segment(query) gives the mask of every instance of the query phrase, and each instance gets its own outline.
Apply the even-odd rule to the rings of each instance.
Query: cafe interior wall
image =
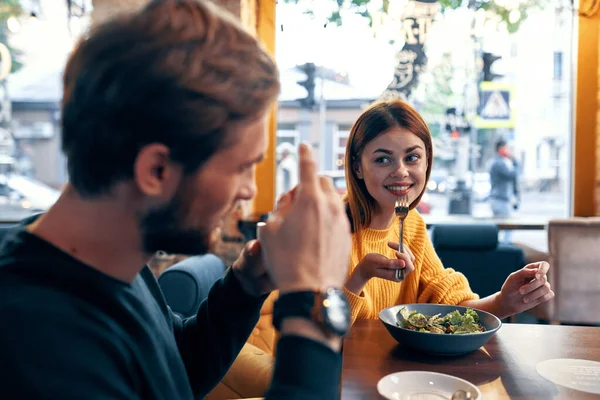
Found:
[[[594,216],[600,216],[600,122],[600,52],[598,49],[600,45],[600,16],[596,15],[594,21],[597,31],[595,49],[599,52],[596,56],[597,86],[596,88],[598,93],[596,100],[596,108],[597,108],[595,124],[596,130],[596,152],[595,159],[596,163],[595,186],[595,209]]]
[[[573,215],[581,217],[600,216],[600,127],[598,123],[600,116],[599,100],[600,96],[599,86],[600,78],[600,54],[599,50],[600,40],[600,4],[594,0],[582,0],[578,6],[578,18],[577,47],[574,108],[573,171]]]

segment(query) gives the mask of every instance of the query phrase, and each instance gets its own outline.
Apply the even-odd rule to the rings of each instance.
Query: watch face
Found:
[[[330,331],[338,335],[343,336],[348,330],[350,323],[350,309],[345,294],[339,290],[330,288],[325,292],[323,300],[323,321]]]

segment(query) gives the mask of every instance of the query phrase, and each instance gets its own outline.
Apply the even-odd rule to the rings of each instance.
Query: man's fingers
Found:
[[[275,210],[281,215],[287,215],[291,209],[293,204],[293,195],[290,193],[284,193],[284,194],[280,196],[279,200],[277,202]]]
[[[328,200],[329,206],[333,214],[333,216],[337,216],[341,214],[345,214],[345,206],[340,195],[337,192],[333,183],[333,181],[330,177],[326,177],[320,176],[319,179],[321,188]]]
[[[259,255],[261,250],[260,243],[258,240],[250,240],[246,245],[244,249],[246,257],[255,257]]]
[[[269,274],[266,272],[262,272],[261,274],[256,277],[259,286],[264,289],[267,289],[272,288],[269,290],[273,290],[273,284]]]
[[[314,160],[311,146],[303,142],[299,147],[299,165],[300,185],[302,185],[302,189],[307,188],[315,188],[317,184],[317,166]]]
[[[288,192],[281,194],[277,199],[275,208],[276,210],[280,208],[281,206],[290,201],[290,196]]]
[[[335,191],[335,187],[331,178],[326,176],[319,176],[319,180],[320,186],[323,192],[328,195],[333,194],[337,194]]]

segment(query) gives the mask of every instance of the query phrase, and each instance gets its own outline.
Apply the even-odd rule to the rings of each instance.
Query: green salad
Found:
[[[485,328],[479,323],[479,316],[473,309],[467,309],[463,315],[457,310],[451,312],[442,317],[441,314],[430,316],[426,316],[416,311],[409,312],[406,307],[402,307],[397,314],[397,325],[403,328],[421,332],[426,332],[444,334],[467,334],[484,332]]]

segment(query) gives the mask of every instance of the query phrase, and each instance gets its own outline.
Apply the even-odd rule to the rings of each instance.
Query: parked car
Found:
[[[16,174],[0,177],[0,197],[3,197],[5,201],[14,204],[19,204],[22,208],[37,212],[40,211],[45,211],[53,205],[60,195],[59,191],[41,182],[31,178]]]
[[[418,210],[420,214],[429,214],[431,211],[431,205],[429,197],[429,193],[425,192],[422,197],[418,205],[417,206],[417,210]]]
[[[335,170],[333,171],[328,171],[322,172],[319,174],[331,177],[333,181],[335,189],[340,195],[344,195],[347,189],[346,187],[345,172],[342,170]]]
[[[347,187],[346,188],[345,172],[342,170],[336,170],[332,171],[326,171],[319,173],[322,175],[328,176],[332,178],[335,187],[337,192],[342,196],[346,193]],[[417,207],[417,210],[422,214],[429,214],[431,210],[431,206],[429,202],[429,194],[425,193]]]
[[[448,189],[447,182],[448,174],[446,170],[440,169],[432,169],[431,173],[430,178],[427,185],[427,190],[434,193],[445,193]]]
[[[490,194],[491,188],[490,176],[488,172],[481,172],[473,173],[469,171],[465,176],[465,183],[467,189],[471,190],[473,201],[479,202],[483,202],[487,201]],[[446,180],[446,189],[450,191],[454,190],[456,186],[456,177],[452,176],[448,176]]]

